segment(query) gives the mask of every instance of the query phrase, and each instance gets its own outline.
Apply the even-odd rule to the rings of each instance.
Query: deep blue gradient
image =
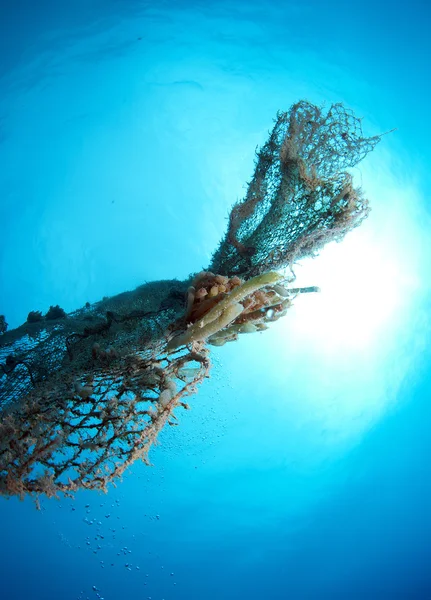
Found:
[[[79,493],[75,499],[43,501],[39,513],[30,501],[0,500],[0,598],[7,600],[221,600],[388,600],[421,600],[431,598],[431,418],[430,341],[431,271],[429,99],[431,94],[430,10],[426,2],[395,3],[318,1],[140,2],[133,0],[0,1],[0,311],[13,328],[24,322],[30,310],[46,311],[52,303],[70,310],[153,279],[182,278],[207,266],[224,229],[229,208],[241,196],[251,175],[255,148],[265,140],[275,114],[303,97],[317,104],[343,102],[363,118],[364,133],[372,135],[396,128],[352,174],[371,200],[373,213],[362,227],[297,269],[298,285],[320,285],[322,294],[297,299],[286,317],[265,332],[213,350],[213,375],[190,401],[192,410],[179,415],[180,426],[163,432],[151,455],[153,467],[136,464],[109,494]]]

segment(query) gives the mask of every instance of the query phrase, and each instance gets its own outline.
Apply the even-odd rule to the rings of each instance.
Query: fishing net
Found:
[[[301,101],[293,106],[289,112],[279,112],[268,140],[257,154],[255,170],[244,199],[236,204],[230,212],[228,231],[214,255],[210,268],[217,272],[250,276],[270,270],[290,266],[299,259],[315,255],[328,242],[341,240],[346,232],[358,226],[369,214],[368,202],[353,185],[351,176],[344,169],[357,165],[375,146],[382,136],[366,138],[362,134],[361,121],[349,110],[339,104],[332,105],[327,113],[307,102]]]
[[[359,190],[353,188],[352,179],[344,170],[357,164],[377,143],[381,137],[364,138],[359,119],[338,103],[325,112],[304,100],[293,106],[288,113],[279,113],[269,139],[258,153],[255,170],[245,198],[231,209],[227,234],[214,254],[209,269],[184,282],[175,280],[153,282],[66,315],[59,307],[52,307],[45,316],[32,311],[25,324],[9,332],[4,318],[0,323],[0,494],[11,496],[71,494],[80,489],[107,490],[108,483],[115,482],[138,457],[149,464],[149,451],[164,425],[177,425],[177,407],[188,408],[186,399],[210,373],[209,345],[219,346],[237,339],[239,335],[262,331],[286,313],[297,293],[314,292],[318,288],[294,288],[292,266],[298,259],[316,254],[328,241],[339,240],[367,216],[370,208]],[[287,266],[289,275],[278,272]]]

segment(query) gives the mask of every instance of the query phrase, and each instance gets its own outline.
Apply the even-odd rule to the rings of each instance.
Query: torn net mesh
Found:
[[[273,269],[288,267],[301,258],[314,255],[328,242],[341,240],[347,232],[360,224],[369,212],[368,201],[362,197],[361,191],[353,188],[351,176],[343,170],[359,163],[378,143],[380,136],[365,138],[362,133],[361,120],[340,104],[334,104],[326,114],[318,107],[303,101],[294,105],[289,112],[278,113],[274,127],[267,142],[258,152],[254,173],[245,198],[234,206],[230,213],[228,231],[214,255],[210,269],[216,272],[251,276]]]

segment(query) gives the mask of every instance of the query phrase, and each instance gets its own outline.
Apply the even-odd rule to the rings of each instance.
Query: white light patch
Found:
[[[369,195],[373,199],[371,216],[359,228],[348,234],[340,244],[332,243],[323,250],[318,258],[304,261],[296,268],[297,278],[295,286],[318,285],[321,293],[296,297],[294,326],[297,332],[313,338],[316,344],[321,344],[326,352],[338,352],[342,350],[364,350],[378,344],[385,331],[397,329],[409,305],[424,285],[423,277],[426,270],[423,259],[430,253],[428,235],[424,236],[424,223],[419,221],[418,210],[418,193],[411,188],[402,188],[393,181],[383,181],[380,173],[381,186],[374,186]]]
[[[295,267],[296,280],[291,286],[318,286],[322,292],[298,295],[285,318],[276,323],[273,329],[272,347],[277,346],[277,366],[271,374],[272,381],[282,389],[290,391],[284,395],[286,404],[278,403],[279,417],[289,423],[293,418],[300,428],[329,449],[345,448],[357,442],[358,438],[387,413],[389,407],[402,400],[398,395],[402,383],[413,373],[429,335],[430,325],[424,303],[430,291],[431,247],[429,220],[421,207],[421,198],[416,186],[399,182],[384,166],[366,178],[372,183],[367,190],[373,209],[369,218],[358,228],[348,234],[342,242],[329,244],[317,258],[305,260]]]
[[[326,352],[338,351],[342,349],[362,349],[377,342],[379,335],[383,329],[389,326],[402,306],[406,291],[411,291],[417,284],[414,277],[406,271],[406,259],[397,255],[397,248],[378,245],[368,236],[355,233],[341,245],[332,244],[324,250],[319,258],[304,265],[295,284],[318,285],[321,290],[318,295],[300,296],[295,301],[295,328],[300,329],[305,336],[313,337],[316,344],[321,343]]]

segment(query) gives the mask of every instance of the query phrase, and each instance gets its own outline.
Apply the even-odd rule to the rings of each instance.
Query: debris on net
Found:
[[[196,391],[199,384],[210,375],[209,345],[220,346],[242,334],[260,332],[285,314],[297,294],[318,291],[318,287],[289,288],[294,279],[292,265],[300,258],[315,255],[328,241],[340,240],[369,214],[368,202],[353,188],[351,176],[343,170],[357,164],[377,143],[381,137],[363,138],[360,121],[340,104],[333,105],[326,115],[317,107],[302,100],[285,113],[279,113],[269,139],[257,155],[256,169],[244,200],[232,207],[227,234],[214,254],[209,270],[198,274],[188,282],[168,281],[152,282],[66,315],[59,307],[52,307],[45,317],[31,312],[25,324],[9,332],[3,316],[0,340],[0,495],[26,497],[69,495],[80,489],[107,490],[109,483],[115,483],[137,458],[149,464],[149,451],[165,425],[177,425],[177,407],[188,408],[185,398]],[[290,276],[283,276],[275,270],[290,267]]]

